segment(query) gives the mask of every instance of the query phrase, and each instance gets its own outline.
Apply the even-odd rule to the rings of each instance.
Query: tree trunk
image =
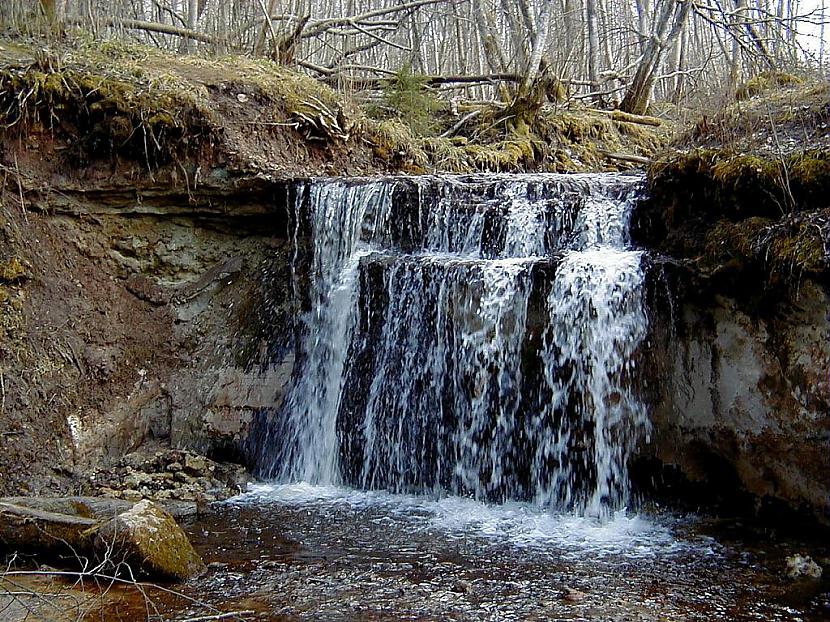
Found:
[[[52,27],[56,24],[57,20],[57,11],[56,0],[41,0],[40,3],[48,24]]]
[[[187,29],[195,32],[198,19],[198,0],[188,0],[187,19]],[[187,38],[185,41],[185,48],[188,53],[192,52],[195,47],[195,43],[193,39]]]
[[[624,112],[635,114],[645,114],[651,99],[655,79],[662,63],[665,49],[678,37],[689,14],[692,4],[691,0],[664,0],[661,10],[652,30],[652,36],[644,52],[631,84],[626,92],[620,107]]]
[[[599,45],[598,32],[598,26],[596,0],[586,0],[585,7],[588,47],[588,52],[587,56],[588,66],[588,76],[591,87],[594,91],[599,91],[598,68]],[[600,98],[598,95],[595,102],[598,103]]]

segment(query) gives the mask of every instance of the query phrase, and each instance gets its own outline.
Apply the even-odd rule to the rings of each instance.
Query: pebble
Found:
[[[583,592],[569,587],[565,587],[562,593],[562,599],[567,602],[575,603],[579,603],[585,600],[587,596],[587,594]]]
[[[473,586],[469,581],[463,580],[457,580],[452,587],[452,591],[459,593],[471,593],[473,590]]]
[[[803,577],[817,579],[821,577],[823,572],[821,567],[811,557],[804,555],[796,554],[786,558],[786,576],[791,579],[797,579]]]

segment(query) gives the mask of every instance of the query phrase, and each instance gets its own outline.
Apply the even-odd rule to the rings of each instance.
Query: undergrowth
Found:
[[[164,165],[205,161],[226,144],[230,130],[244,141],[252,131],[290,136],[291,141],[325,149],[369,148],[379,168],[416,173],[436,171],[459,172],[492,171],[587,171],[631,168],[632,163],[608,157],[615,152],[651,158],[668,138],[669,126],[647,127],[574,104],[570,109],[557,104],[544,106],[532,124],[520,123],[499,103],[471,103],[451,106],[426,86],[424,78],[405,68],[386,84],[381,104],[362,108],[311,77],[268,61],[237,57],[206,58],[193,55],[177,56],[154,48],[117,41],[101,41],[83,33],[45,44],[43,40],[3,42],[0,51],[0,124],[7,135],[36,135],[40,130],[67,143],[63,156],[71,164],[126,158],[142,163],[149,171]]]

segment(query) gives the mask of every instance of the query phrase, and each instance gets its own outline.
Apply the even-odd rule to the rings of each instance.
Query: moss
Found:
[[[419,168],[423,169],[427,164],[428,158],[419,141],[408,126],[397,120],[388,120],[379,122],[368,124],[367,129],[368,138],[372,146],[375,157],[390,165],[398,165],[408,169]]]
[[[11,284],[29,278],[29,271],[23,262],[18,257],[13,257],[1,263],[0,264],[0,281]]]
[[[780,271],[820,273],[830,268],[830,250],[827,245],[830,234],[830,230],[828,218],[830,210],[826,210],[823,216],[815,214],[801,218],[786,219],[772,228],[761,241],[767,261]]]
[[[800,84],[804,81],[797,76],[783,72],[775,71],[770,71],[758,74],[739,87],[736,92],[736,99],[740,100],[744,100],[782,86],[790,86]]]
[[[140,569],[149,576],[168,579],[185,580],[204,570],[204,563],[172,516],[156,504],[143,499],[129,510],[120,514],[109,522],[91,529],[87,533],[90,538],[94,537],[98,548],[108,549],[114,545],[133,565],[134,570]]]
[[[713,222],[720,218],[738,220],[754,216],[775,217],[801,207],[787,185],[784,164],[777,158],[746,154],[739,154],[713,149],[698,149],[683,153],[675,153],[658,161],[649,169],[649,185],[653,196],[664,203],[672,205],[672,214],[675,224],[680,220],[690,218]]]
[[[75,163],[121,155],[153,166],[199,157],[203,150],[222,140],[226,118],[233,106],[250,100],[269,121],[290,123],[295,114],[318,120],[322,109],[331,114],[316,137],[326,139],[347,137],[353,128],[361,122],[360,114],[320,81],[270,62],[239,57],[207,58],[174,55],[150,47],[111,41],[94,41],[91,36],[74,36],[48,49],[49,62],[30,62],[6,54],[0,46],[0,122],[8,132],[28,132],[37,126],[55,133],[73,147],[64,154]],[[43,50],[31,49],[31,55],[37,58]]]
[[[795,154],[788,158],[786,174],[791,191],[799,203],[810,208],[826,205],[828,188],[830,188],[830,151],[823,149],[814,149]]]
[[[759,237],[774,223],[772,219],[756,217],[752,217],[737,223],[723,219],[718,221],[706,234],[704,244],[706,263],[717,264],[737,260],[741,263],[754,260],[759,249]]]

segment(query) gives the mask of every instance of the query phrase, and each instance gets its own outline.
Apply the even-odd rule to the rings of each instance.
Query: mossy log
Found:
[[[52,512],[16,504],[0,502],[0,542],[8,551],[17,551],[38,552],[50,555],[89,555],[92,550],[92,539],[88,531],[98,525],[98,520],[81,516]]]

